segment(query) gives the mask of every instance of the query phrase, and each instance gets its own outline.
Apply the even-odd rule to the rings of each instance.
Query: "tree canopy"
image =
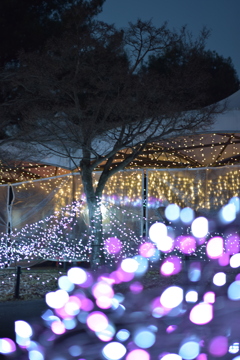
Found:
[[[107,180],[118,171],[123,170],[137,156],[143,151],[147,144],[156,140],[193,132],[208,126],[213,123],[213,116],[218,110],[216,105],[207,106],[206,95],[204,85],[209,76],[201,62],[199,54],[204,54],[206,40],[210,34],[204,28],[197,38],[193,39],[187,28],[183,27],[179,32],[171,31],[166,24],[156,28],[150,21],[139,20],[120,31],[113,26],[96,20],[95,16],[100,10],[103,1],[99,0],[86,1],[82,0],[73,4],[64,18],[64,27],[60,34],[50,37],[44,44],[33,51],[23,51],[19,54],[17,66],[4,68],[0,75],[0,114],[2,121],[2,143],[32,144],[31,153],[37,152],[37,156],[40,160],[44,151],[70,158],[80,171],[89,210],[89,218],[95,225],[91,236],[93,243],[93,263],[99,263],[102,252],[101,212],[99,204]],[[178,49],[181,56],[177,58],[178,66],[172,65],[157,74],[153,67],[154,59],[166,57],[170,49]],[[93,181],[92,173],[100,164],[104,164],[97,185]],[[128,148],[127,155],[120,162],[118,156],[119,150]],[[147,66],[148,55],[154,55]]]

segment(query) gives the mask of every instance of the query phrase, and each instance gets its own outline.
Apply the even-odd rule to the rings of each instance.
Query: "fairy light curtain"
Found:
[[[181,208],[190,207],[199,212],[206,213],[214,212],[227,203],[232,197],[240,195],[240,166],[224,166],[226,167],[212,168],[189,169],[147,170],[147,178],[148,182],[147,191],[148,204],[147,209],[147,214],[148,220],[154,221],[159,219],[159,208],[165,206],[170,203],[177,203]]]
[[[9,209],[8,205],[9,201],[8,190],[8,186],[0,186],[0,205],[1,203],[0,210],[0,233],[7,233],[8,229],[8,220],[10,215],[9,213]]]

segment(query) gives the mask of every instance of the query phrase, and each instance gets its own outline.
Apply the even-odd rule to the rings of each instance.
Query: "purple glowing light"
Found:
[[[177,329],[177,325],[169,325],[166,330],[167,333],[171,333],[175,331]]]
[[[131,284],[130,287],[131,292],[136,294],[140,293],[143,289],[143,285],[139,282],[135,282]]]
[[[121,242],[118,238],[114,237],[109,237],[111,238],[106,239],[104,243],[104,246],[108,253],[111,254],[116,254],[120,252],[122,247],[122,243]]]
[[[176,256],[172,256],[164,260],[163,264],[161,266],[160,271],[162,275],[167,276],[174,275],[180,272],[182,268],[181,262],[179,258]]]
[[[239,253],[240,247],[239,240],[240,240],[238,235],[231,235],[233,236],[229,236],[225,241],[225,245],[226,253],[230,255],[236,254]]]
[[[213,338],[210,343],[209,346],[209,350],[210,354],[216,357],[221,357],[225,355],[228,351],[228,339],[224,336],[218,336],[214,338]]]
[[[60,321],[55,321],[51,324],[51,328],[52,332],[58,335],[60,335],[64,333],[65,333],[66,330],[64,324]]]
[[[139,248],[139,252],[141,256],[148,258],[152,257],[154,255],[155,251],[155,246],[151,243],[146,242],[142,244],[141,244]]]
[[[179,247],[180,251],[184,254],[192,254],[196,249],[196,241],[194,237],[190,236],[182,236],[180,241],[179,243]]]

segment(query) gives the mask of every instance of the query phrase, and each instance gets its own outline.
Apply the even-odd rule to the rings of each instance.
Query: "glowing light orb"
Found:
[[[72,345],[68,350],[68,351],[70,355],[75,357],[80,355],[82,352],[82,350],[80,346],[76,345]]]
[[[166,207],[165,211],[165,215],[166,217],[169,221],[173,221],[173,222],[178,220],[180,216],[180,207],[176,204],[170,204]]]
[[[174,275],[180,272],[182,268],[182,267],[180,259],[176,256],[172,256],[166,259],[165,259],[161,266],[160,271],[162,275],[167,276]]]
[[[125,341],[130,337],[130,333],[129,331],[125,329],[121,329],[121,331],[120,329],[116,335],[117,339],[120,341]]]
[[[200,349],[199,343],[195,341],[187,341],[180,347],[179,354],[183,359],[190,360],[194,359],[199,355]]]
[[[107,316],[104,313],[96,311],[89,314],[86,321],[88,326],[92,331],[99,332],[105,330],[109,324]]]
[[[205,303],[199,303],[193,307],[190,313],[189,318],[192,323],[199,325],[207,324],[208,323],[212,320],[213,316],[213,309],[211,304]]]
[[[55,334],[60,335],[64,333],[65,333],[66,330],[64,324],[60,321],[54,321],[51,325],[51,329]]]
[[[114,237],[110,237],[104,241],[104,246],[108,253],[111,254],[116,254],[120,252],[122,247],[122,243],[121,242],[118,238]]]
[[[180,355],[173,353],[169,353],[171,354],[167,354],[162,357],[161,360],[182,360],[182,357]]]
[[[29,360],[44,360],[44,356],[43,355],[40,351],[36,350],[30,350],[28,354],[29,356]]]
[[[174,241],[171,237],[167,236],[166,237],[162,237],[156,244],[158,249],[163,252],[166,253],[167,253],[173,250],[174,246]]]
[[[108,344],[103,348],[102,352],[105,358],[109,360],[118,360],[122,358],[126,353],[127,350],[126,349],[124,345],[118,342],[112,342]]]
[[[132,258],[138,263],[138,266],[135,272],[135,276],[136,275],[142,276],[148,269],[148,260],[144,257],[140,255],[137,255]]]
[[[67,275],[71,283],[79,285],[82,284],[87,280],[87,276],[86,272],[82,269],[77,267],[72,267],[74,268],[69,269],[67,273]]]
[[[207,235],[208,231],[208,220],[204,217],[199,217],[195,219],[194,219],[191,225],[191,231],[194,237],[195,236],[197,238],[203,238]]]
[[[221,357],[227,353],[228,351],[228,339],[224,336],[217,336],[211,340],[209,346],[209,350],[210,354],[216,357]]]
[[[194,212],[191,208],[187,207],[185,208],[180,211],[180,219],[183,223],[188,224],[189,224],[193,221],[194,217]]]
[[[151,240],[155,243],[157,243],[162,239],[160,238],[165,238],[167,235],[167,228],[165,224],[161,223],[156,223],[152,224],[149,230],[149,236]]]
[[[61,276],[58,280],[58,284],[59,288],[68,292],[71,292],[74,288],[74,284],[69,280],[68,276]]]
[[[155,334],[147,329],[141,329],[143,330],[138,330],[134,335],[134,341],[137,346],[145,349],[151,347],[155,342],[156,338]]]
[[[215,303],[215,293],[211,291],[207,292],[206,292],[203,297],[203,301],[206,303],[210,303],[211,304]]]
[[[234,254],[230,259],[230,265],[232,268],[236,268],[240,266],[240,253],[236,253],[238,254]]]
[[[227,223],[229,223],[235,220],[236,218],[236,208],[234,204],[232,203],[228,203],[230,204],[225,205],[220,211],[219,215],[222,222],[226,224]]]
[[[137,270],[139,265],[137,261],[135,259],[131,258],[127,258],[125,259],[121,262],[121,266],[122,270],[128,273],[135,273]]]
[[[185,296],[185,298],[186,302],[193,303],[197,302],[198,298],[198,292],[194,290],[191,290],[187,292]]]
[[[69,296],[67,292],[64,290],[58,290],[54,292],[50,292],[45,295],[45,300],[48,306],[49,306],[52,308],[59,309],[63,307],[68,301],[69,300]]]
[[[149,258],[153,256],[155,252],[155,248],[153,244],[151,243],[146,242],[142,244],[141,244],[139,248],[139,252],[141,256],[143,256],[147,258]]]
[[[230,285],[228,288],[228,297],[230,300],[234,300],[235,301],[240,300],[240,280],[236,280],[238,281],[235,281],[231,284]]]
[[[164,291],[160,297],[160,302],[165,308],[170,309],[174,308],[181,304],[181,303],[183,300],[183,289],[177,286],[173,286],[169,287],[165,290]]]
[[[13,340],[12,340],[8,338],[0,338],[0,353],[5,354],[9,354],[13,352],[15,352],[16,348],[16,346]]]
[[[195,282],[199,281],[201,276],[201,266],[199,262],[193,262],[192,264],[191,262],[188,272],[188,277],[190,281]]]
[[[16,334],[22,338],[30,338],[32,335],[33,334],[31,326],[26,322],[21,320],[17,320],[19,321],[15,321],[15,330]]]
[[[239,253],[240,247],[239,240],[240,242],[239,236],[237,235],[231,235],[233,236],[229,236],[225,241],[225,245],[226,253],[230,255],[236,254]]]
[[[182,236],[180,241],[179,246],[180,251],[184,254],[192,254],[196,249],[196,239],[191,236]]]
[[[208,241],[206,248],[206,251],[209,258],[214,259],[216,259],[222,256],[223,252],[223,241],[222,237],[217,236],[212,238]]]
[[[144,350],[139,349],[135,349],[130,352],[129,353],[126,358],[126,360],[150,360],[150,356],[148,352]]]
[[[226,274],[222,272],[218,272],[220,273],[216,273],[213,278],[213,283],[217,286],[222,286],[226,284]]]
[[[108,324],[107,328],[99,332],[96,332],[97,337],[102,341],[107,342],[111,341],[113,338],[115,334],[115,328],[110,324]]]

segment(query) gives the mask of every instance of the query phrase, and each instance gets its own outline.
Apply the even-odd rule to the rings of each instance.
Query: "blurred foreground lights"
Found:
[[[154,255],[155,251],[155,247],[154,244],[146,242],[142,244],[141,244],[139,248],[139,251],[140,255],[146,258],[150,258]]]
[[[128,273],[135,273],[137,270],[139,265],[137,261],[135,259],[129,258],[124,259],[121,263],[121,266],[122,270]]]
[[[156,338],[155,334],[147,329],[139,329],[134,335],[134,341],[137,346],[144,349],[149,348],[155,343]]]
[[[216,273],[213,278],[213,284],[217,286],[222,286],[226,284],[226,274],[223,272],[218,272],[220,273]]]
[[[158,249],[159,250],[165,253],[171,252],[173,250],[174,246],[174,241],[171,237],[167,236],[166,237],[162,237],[156,244]]]
[[[214,292],[210,291],[208,292],[206,292],[203,297],[204,302],[207,303],[211,304],[215,303],[215,299],[216,297]]]
[[[223,336],[217,336],[217,337],[212,338],[209,344],[209,353],[215,357],[221,357],[225,355],[228,351],[228,341],[227,337]]]
[[[164,261],[161,266],[160,271],[163,276],[167,276],[174,275],[180,272],[182,268],[181,262],[179,258],[177,256],[173,255],[165,260]]]
[[[185,296],[185,298],[186,302],[190,303],[194,303],[198,301],[198,295],[197,291],[193,290],[191,290],[187,292]]]
[[[240,253],[236,253],[238,254],[234,254],[230,259],[230,265],[232,268],[236,268],[240,266]]]
[[[124,345],[118,342],[111,342],[105,346],[102,351],[103,356],[107,359],[110,360],[118,360],[122,358],[126,353],[127,350],[126,349]]]
[[[231,300],[235,301],[240,300],[240,281],[238,280],[236,281],[234,281],[228,288],[228,298]]]
[[[168,220],[173,222],[178,220],[180,216],[180,207],[176,204],[170,204],[166,207],[165,211],[165,215]]]
[[[212,305],[204,302],[203,302],[194,306],[190,312],[189,317],[190,321],[195,324],[199,325],[203,325],[209,323],[213,318],[213,309]]]
[[[71,292],[74,288],[74,284],[69,280],[68,276],[61,276],[58,280],[58,284],[59,288],[68,292]]]
[[[204,217],[199,217],[195,219],[194,219],[191,225],[191,231],[194,237],[195,236],[197,238],[203,238],[207,235],[208,231],[208,220]]]
[[[135,272],[135,275],[140,276],[144,275],[148,269],[148,260],[144,257],[140,255],[137,255],[133,257],[133,261],[134,259],[138,264],[138,266]]]
[[[45,300],[48,306],[55,309],[59,309],[63,307],[68,301],[69,300],[69,296],[67,292],[64,290],[58,290],[54,292],[50,292],[45,295]]]
[[[220,237],[216,236],[216,237],[211,238],[208,242],[206,246],[206,248],[207,256],[212,259],[217,259],[221,257],[223,253],[223,241],[222,237]]]
[[[149,230],[149,236],[151,240],[155,243],[157,243],[163,238],[167,236],[167,228],[165,224],[157,222],[157,223],[152,224]]]
[[[127,340],[129,338],[130,334],[130,332],[126,329],[123,329],[119,330],[117,334],[116,335],[116,336],[118,340],[123,342]]]
[[[171,309],[176,307],[182,303],[183,299],[183,289],[177,286],[173,286],[169,287],[164,291],[160,297],[160,302],[164,308]]]
[[[165,355],[160,359],[163,360],[182,360],[182,357],[179,355],[174,353],[170,353]]]
[[[122,247],[122,243],[121,242],[118,238],[112,237],[110,237],[104,241],[104,247],[110,255],[111,254],[116,254],[120,252]]]
[[[95,311],[88,315],[87,320],[87,324],[89,328],[93,331],[98,332],[105,330],[109,324],[107,316],[103,313],[98,311]]]
[[[69,354],[74,357],[76,357],[80,355],[81,355],[82,351],[81,347],[77,345],[72,345],[68,350]]]
[[[40,351],[36,350],[30,350],[28,354],[29,358],[29,360],[44,360],[44,356],[43,355]]]
[[[229,348],[228,352],[232,354],[234,354],[238,353],[240,348],[239,346],[239,342],[236,342],[232,343],[229,347]]]
[[[140,349],[135,349],[128,353],[127,358],[126,356],[126,360],[150,360],[150,356],[148,352],[144,350]]]
[[[221,222],[225,224],[233,222],[236,218],[236,207],[234,203],[230,203],[226,205],[220,210],[219,215]]]
[[[238,197],[234,197],[229,200],[229,204],[234,204],[236,213],[238,213],[240,210],[240,199]]]
[[[69,269],[67,273],[69,280],[74,284],[80,285],[86,282],[87,278],[87,276],[86,272],[82,269],[77,267],[72,267],[74,268]]]
[[[179,350],[179,354],[183,359],[190,360],[194,359],[199,355],[200,349],[199,343],[195,341],[191,340],[184,342],[181,346]]]
[[[110,325],[112,324],[107,324],[109,325],[103,330],[98,332],[96,332],[97,337],[102,341],[104,342],[108,342],[112,340],[114,336],[116,331],[115,330],[114,326]]]
[[[21,320],[17,320],[19,321],[15,321],[15,333],[19,336],[23,338],[30,338],[32,335],[33,334],[31,326],[26,322]]]
[[[16,346],[12,339],[6,338],[0,338],[0,353],[5,354],[9,354],[15,352],[16,348]]]
[[[194,212],[191,208],[187,207],[183,209],[180,212],[180,220],[187,225],[192,223],[192,222],[194,218]]]

